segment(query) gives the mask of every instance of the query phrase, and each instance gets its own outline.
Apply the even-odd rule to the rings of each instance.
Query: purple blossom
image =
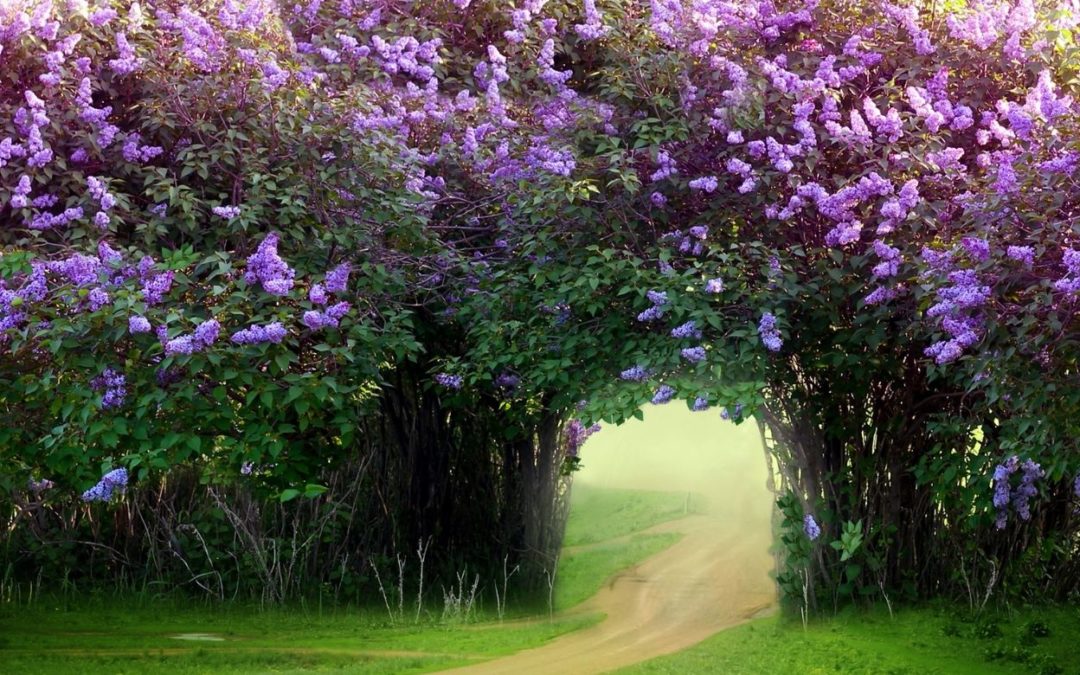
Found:
[[[649,377],[649,373],[647,369],[639,365],[634,366],[625,370],[620,373],[620,379],[626,381],[641,382],[645,380]]]
[[[194,331],[194,338],[200,344],[202,348],[208,347],[215,343],[219,335],[221,327],[219,322],[215,319],[209,319],[199,324]]]
[[[48,479],[35,480],[32,476],[28,481],[27,488],[30,492],[36,495],[55,486],[54,482]]]
[[[672,329],[671,334],[672,337],[681,339],[690,337],[697,338],[701,338],[701,331],[697,329],[696,322],[692,320],[684,323]]]
[[[134,334],[147,333],[151,331],[151,324],[145,317],[136,315],[129,318],[129,333]]]
[[[779,331],[776,326],[776,317],[772,314],[767,312],[762,315],[759,323],[758,330],[762,342],[769,351],[778,352],[782,348],[783,342]]]
[[[810,541],[815,541],[821,534],[821,529],[814,518],[812,514],[805,514],[803,521],[803,528],[804,532]]]
[[[1026,267],[1031,267],[1034,262],[1034,249],[1030,246],[1024,246],[1010,245],[1007,249],[1007,258],[1020,262]]]
[[[123,374],[110,368],[106,368],[100,375],[91,380],[90,387],[96,391],[102,391],[102,407],[106,409],[118,407],[123,404],[126,396],[126,379]]]
[[[349,263],[342,263],[328,273],[324,282],[327,291],[333,293],[342,293],[346,291],[349,276],[351,268]]]
[[[723,280],[720,278],[715,278],[707,281],[705,288],[705,292],[711,294],[718,294],[722,292],[724,288]]]
[[[247,270],[244,275],[244,279],[249,285],[259,281],[265,291],[274,295],[285,296],[291,290],[295,273],[278,254],[277,248],[278,240],[278,235],[271,233],[261,242],[256,251],[247,260]]]
[[[651,400],[652,404],[658,405],[667,403],[672,400],[676,393],[676,390],[672,387],[663,383],[656,390]]]
[[[700,190],[710,194],[718,188],[718,179],[714,176],[706,176],[689,181],[688,186],[693,190]]]
[[[586,440],[593,434],[597,432],[602,428],[597,424],[587,427],[579,420],[575,419],[569,422],[564,430],[565,436],[565,446],[567,455],[571,457],[576,457],[580,449]]]
[[[256,325],[235,332],[230,338],[233,343],[240,344],[280,343],[284,338],[288,332],[280,322],[273,322],[264,326]]]
[[[437,373],[434,378],[438,384],[449,389],[456,390],[460,390],[463,385],[463,380],[462,376],[445,373]]]
[[[198,350],[199,346],[193,336],[187,335],[182,335],[167,341],[164,345],[164,352],[166,356],[185,355],[189,355]]]
[[[708,399],[705,397],[696,397],[691,406],[692,411],[697,412],[708,410],[709,406]]]
[[[89,502],[96,501],[107,501],[117,492],[122,494],[128,485],[129,477],[127,470],[124,468],[119,468],[108,472],[103,476],[97,484],[83,493],[82,497],[83,501]]]
[[[696,364],[702,362],[707,358],[707,354],[705,348],[701,346],[695,346],[697,347],[686,348],[682,349],[680,353],[682,357],[691,363]]]

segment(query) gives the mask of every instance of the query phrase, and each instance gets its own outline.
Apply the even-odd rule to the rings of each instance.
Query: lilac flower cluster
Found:
[[[505,392],[513,392],[520,385],[521,379],[519,376],[509,372],[501,372],[495,379],[494,383],[497,388]]]
[[[125,377],[122,373],[107,367],[101,374],[91,380],[90,385],[93,390],[102,392],[102,408],[107,409],[119,407],[123,404],[127,394]]]
[[[638,382],[646,381],[650,374],[648,370],[642,366],[636,365],[623,371],[620,374],[620,379],[625,381]]]
[[[652,304],[649,308],[636,315],[639,322],[649,322],[658,320],[664,316],[665,310],[668,300],[666,292],[650,290],[646,293],[647,297]]]
[[[1021,463],[1017,456],[1013,455],[995,467],[993,475],[993,504],[997,510],[996,529],[1004,529],[1007,523],[1009,507],[1013,508],[1023,521],[1030,520],[1030,499],[1038,495],[1037,481],[1045,476],[1045,471],[1036,463],[1029,458]],[[1011,478],[1017,471],[1022,472],[1018,486],[1013,487]]]
[[[803,522],[803,528],[804,532],[810,541],[815,541],[821,534],[821,529],[812,514],[805,514]]]
[[[669,402],[674,398],[676,391],[673,387],[662,383],[656,390],[650,402],[655,405],[665,404]]]
[[[215,319],[209,319],[197,325],[192,335],[181,335],[164,342],[164,352],[166,356],[187,355],[203,351],[215,343],[219,335],[221,327],[219,322]]]
[[[28,479],[27,487],[28,491],[36,495],[54,487],[55,483],[48,479],[44,479],[38,480],[32,477],[33,478]]]
[[[947,277],[950,285],[937,289],[937,302],[927,310],[926,315],[932,318],[940,318],[942,328],[950,335],[949,339],[937,342],[924,350],[925,354],[934,358],[940,366],[949,363],[960,357],[966,349],[977,343],[981,336],[982,318],[978,311],[989,301],[990,291],[989,286],[982,284],[974,270],[957,270],[949,273]],[[924,250],[924,259],[927,255],[928,250]]]
[[[145,317],[138,315],[129,318],[128,326],[130,334],[136,334],[147,333],[151,331],[152,327],[149,321]]]
[[[762,314],[758,327],[758,331],[760,338],[766,349],[772,352],[778,352],[782,348],[783,342],[780,332],[776,324],[776,317],[772,314],[767,312]]]
[[[1056,281],[1054,285],[1055,289],[1064,293],[1077,293],[1080,289],[1080,250],[1072,249],[1066,249],[1063,253],[1063,264],[1066,269],[1066,276]]]
[[[293,286],[295,273],[278,254],[277,247],[279,239],[277,234],[271,232],[262,241],[255,252],[247,259],[247,269],[244,275],[244,280],[249,284],[260,283],[265,291],[274,295],[283,296],[287,295]]]
[[[151,256],[144,256],[139,262],[137,269],[140,280],[142,298],[149,305],[159,304],[166,294],[171,290],[174,274],[171,270],[159,273],[154,271],[155,261]]]
[[[702,334],[695,321],[690,320],[672,329],[671,334],[672,337],[680,339],[687,338],[693,338],[700,339]]]
[[[304,325],[313,330],[318,330],[329,327],[338,327],[340,320],[350,311],[350,304],[346,301],[340,301],[328,307],[325,311],[319,310],[311,310],[305,311],[302,317],[302,321]]]
[[[437,373],[434,378],[438,384],[449,389],[456,390],[460,390],[463,385],[463,378],[459,375],[444,373]]]
[[[703,346],[694,346],[696,347],[685,348],[680,351],[681,356],[692,364],[697,364],[703,362],[707,357],[707,352]]]
[[[243,345],[251,344],[272,343],[276,344],[280,343],[288,333],[287,329],[279,322],[272,322],[264,326],[256,325],[251,326],[233,333],[230,339],[233,343]]]
[[[102,477],[98,483],[83,493],[82,498],[84,502],[103,501],[107,501],[111,499],[114,493],[123,493],[128,485],[129,477],[127,470],[124,468],[119,468],[108,472]]]
[[[98,201],[99,210],[94,217],[94,222],[99,228],[103,230],[107,228],[110,222],[110,218],[108,213],[116,204],[116,199],[114,195],[109,192],[103,180],[89,175],[87,179],[88,192],[92,198]]]
[[[565,446],[567,457],[577,457],[580,449],[586,440],[593,434],[601,430],[601,426],[597,424],[587,427],[579,420],[573,419],[567,425],[564,431],[565,437]]]
[[[727,407],[721,408],[720,415],[723,420],[729,420],[733,419],[738,420],[741,416],[745,406],[741,403],[737,403],[730,412]]]
[[[584,0],[584,23],[575,24],[574,28],[579,37],[584,41],[599,39],[607,35],[611,30],[610,26],[604,25],[600,14],[596,7],[595,0]]]
[[[699,412],[708,410],[709,406],[708,398],[699,396],[700,397],[696,397],[691,406],[691,410],[695,412]]]
[[[230,220],[239,216],[241,212],[240,206],[230,205],[218,206],[211,207],[212,214],[226,220]]]

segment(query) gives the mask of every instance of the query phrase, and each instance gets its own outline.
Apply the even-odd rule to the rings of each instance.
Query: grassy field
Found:
[[[681,492],[601,488],[585,483],[579,483],[574,486],[570,514],[563,542],[565,547],[574,547],[606,541],[644,530],[656,524],[684,516],[688,512],[693,512],[699,496]]]
[[[390,625],[382,611],[324,611],[295,608],[264,611],[236,606],[198,608],[168,603],[138,606],[97,600],[64,607],[38,600],[32,608],[0,606],[0,673],[57,675],[161,673],[179,674],[310,673],[318,672],[372,674],[433,672],[527,649],[600,620],[599,615],[582,614],[525,620],[442,625],[431,623]],[[775,617],[758,620],[720,633],[693,648],[618,671],[627,675],[715,673],[756,675],[841,673],[855,675],[987,674],[1026,673],[1048,675],[1080,673],[1074,653],[1080,634],[1080,608],[1046,608],[994,615],[975,621],[967,613],[931,607],[901,610],[891,619],[886,612],[845,612],[836,617],[812,622],[805,631],[800,623]],[[683,515],[686,494],[590,488],[575,493],[566,552],[561,563],[555,599],[557,609],[571,608],[597,591],[611,575],[670,545],[679,535],[640,533],[654,524]],[[223,641],[185,641],[175,637],[192,633],[211,634]]]
[[[1049,607],[1014,611],[1011,615],[1000,613],[973,620],[969,612],[935,607],[899,611],[893,619],[884,611],[847,611],[836,617],[812,622],[805,631],[800,623],[775,617],[754,621],[719,633],[693,648],[618,671],[621,675],[649,675],[699,673],[722,673],[734,675],[819,675],[838,673],[857,675],[992,675],[1015,673],[1074,675],[1080,672],[1076,648],[1080,635],[1080,608]]]
[[[325,611],[297,608],[265,611],[237,606],[198,608],[166,602],[152,604],[85,599],[70,605],[38,599],[31,607],[0,606],[0,674],[30,674],[213,673],[217,674],[329,672],[350,673],[418,673],[444,669],[537,646],[559,635],[595,623],[603,617],[592,614],[498,622],[482,613],[478,623],[445,625],[431,622],[390,624],[383,609],[376,607],[366,611]],[[686,494],[584,487],[573,494],[569,530],[574,547],[562,555],[553,603],[558,610],[572,607],[595,593],[611,576],[675,542],[677,534],[643,535],[640,531],[660,522],[685,515]],[[194,633],[207,634],[222,641],[182,640],[176,637]]]

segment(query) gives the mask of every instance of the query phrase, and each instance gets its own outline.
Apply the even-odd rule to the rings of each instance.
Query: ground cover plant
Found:
[[[447,588],[457,615],[501,588],[548,597],[562,547],[571,477],[596,426],[641,417],[644,405],[681,401],[697,412],[760,425],[778,508],[779,592],[803,614],[948,596],[978,611],[992,601],[1076,600],[1080,576],[1077,348],[1078,238],[1078,6],[1049,0],[884,1],[542,0],[83,1],[8,0],[0,5],[0,411],[0,569],[9,585],[179,589],[198,598],[349,603],[374,597],[402,616],[405,586],[423,600]]]
[[[149,593],[115,599],[78,591],[34,598],[12,596],[10,587],[0,603],[0,662],[7,673],[72,672],[179,672],[183,673],[312,672],[389,673],[428,672],[504,655],[544,643],[560,635],[594,624],[603,618],[591,612],[566,612],[593,594],[616,573],[670,544],[677,535],[643,535],[654,520],[640,521],[644,506],[678,503],[681,512],[685,494],[590,488],[572,501],[568,523],[570,531],[584,531],[584,524],[606,519],[610,528],[605,539],[593,539],[583,551],[563,553],[552,609],[563,613],[549,621],[546,607],[511,601],[503,620],[495,607],[481,606],[466,620],[445,622],[434,607],[416,622],[411,615],[391,622],[379,606],[343,608],[330,604],[308,604],[278,609],[243,604],[193,603],[180,596]],[[219,641],[179,640],[175,637],[194,634],[223,638]]]
[[[977,618],[949,607],[912,607],[892,617],[882,608],[874,612],[848,611],[813,624],[804,630],[799,622],[776,617],[760,620],[722,632],[690,650],[617,671],[624,674],[705,672],[760,673],[849,673],[862,675],[932,673],[951,674],[1074,673],[1073,645],[1080,630],[1080,618],[1074,608],[1015,608],[1008,612],[990,613]]]

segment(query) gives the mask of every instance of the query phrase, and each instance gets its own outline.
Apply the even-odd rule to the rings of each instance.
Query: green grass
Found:
[[[1076,644],[1080,637],[1080,608],[1053,607],[1018,611],[1011,616],[994,615],[977,623],[964,614],[937,607],[900,610],[892,620],[884,610],[872,612],[848,611],[830,619],[812,622],[805,632],[799,622],[774,617],[759,620],[719,633],[692,648],[617,671],[624,675],[715,673],[755,675],[844,673],[854,675],[991,675],[1012,673],[1077,674]],[[1047,637],[1031,637],[1027,627],[1032,620],[1039,620],[1051,629]]]
[[[534,620],[448,625],[431,623],[391,625],[381,609],[315,612],[298,608],[263,611],[240,606],[196,607],[167,600],[158,604],[111,603],[99,598],[81,598],[70,607],[54,606],[41,598],[31,608],[0,607],[0,671],[3,675],[161,673],[169,675],[327,672],[376,674],[429,672],[501,656],[540,645],[564,633],[586,627],[602,619],[596,614]],[[616,573],[673,544],[678,534],[642,535],[637,533],[657,523],[684,515],[686,494],[580,487],[573,494],[567,544],[581,547],[565,553],[560,563],[555,594],[555,609],[567,609],[594,594]],[[226,638],[225,642],[188,642],[171,637],[182,633],[208,633]]]
[[[209,609],[141,608],[92,609],[84,605],[72,610],[42,608],[0,611],[0,671],[6,674],[55,673],[199,673],[310,672],[399,673],[426,672],[499,656],[539,645],[559,635],[595,623],[599,616],[576,616],[549,621],[446,625],[418,624],[388,625],[387,620],[367,611],[315,614],[294,610],[260,611],[248,608]],[[183,633],[207,633],[225,638],[224,642],[187,642],[171,637]]]
[[[672,492],[599,488],[583,484],[577,484],[573,487],[570,513],[564,537],[564,546],[571,547],[606,541],[644,530],[656,524],[682,517],[686,514],[688,504],[686,492]],[[693,505],[692,500],[689,504],[691,512]]]
[[[609,544],[600,543],[582,550],[563,554],[556,581],[554,605],[557,610],[570,608],[595,594],[617,573],[631,567],[652,555],[670,546],[681,537],[676,533],[631,536],[629,540]]]

